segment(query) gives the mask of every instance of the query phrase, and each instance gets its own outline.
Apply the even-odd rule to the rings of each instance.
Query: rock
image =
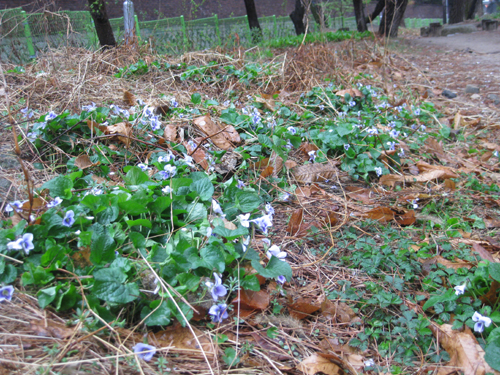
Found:
[[[488,94],[487,97],[487,99],[492,100],[496,106],[497,105],[500,104],[500,97],[498,95],[494,94]]]
[[[441,95],[447,98],[452,99],[458,96],[457,95],[457,94],[447,89],[443,90],[443,91]]]
[[[433,89],[427,88],[425,92],[427,98],[431,98],[435,97],[435,95],[433,91],[431,90]]]
[[[480,91],[479,87],[472,85],[468,84],[465,89],[465,93],[470,94],[476,94],[480,92]]]
[[[471,94],[471,99],[476,100],[476,99],[480,99],[482,97],[478,94],[473,94],[472,96]]]

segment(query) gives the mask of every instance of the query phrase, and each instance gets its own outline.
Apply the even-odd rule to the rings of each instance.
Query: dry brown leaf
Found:
[[[287,160],[285,163],[285,167],[288,169],[291,169],[297,166],[297,163],[295,161],[291,160]]]
[[[228,219],[223,218],[224,226],[227,229],[232,230],[236,230],[237,228],[237,227],[234,223],[227,220]]]
[[[261,290],[257,292],[249,290],[240,290],[237,297],[233,299],[231,303],[237,307],[239,301],[240,308],[246,310],[262,310],[266,309],[269,305],[270,301],[270,296],[265,290]]]
[[[135,96],[127,90],[124,90],[123,94],[123,98],[125,102],[128,106],[133,106],[137,104]]]
[[[328,163],[324,164],[314,163],[316,164],[309,164],[293,168],[291,171],[297,182],[302,183],[325,182],[323,181],[329,180],[336,176],[339,170],[333,165]]]
[[[488,292],[482,296],[478,298],[484,303],[489,305],[493,307],[497,302],[499,297],[500,288],[500,284],[497,280],[493,280],[490,288]]]
[[[395,212],[391,209],[387,207],[377,207],[367,212],[366,213],[366,217],[373,220],[376,220],[382,223],[386,223],[392,220],[394,220],[395,216]]]
[[[212,142],[218,147],[224,150],[228,150],[232,148],[231,144],[224,135],[221,131],[222,130],[209,116],[205,115],[197,118],[193,121],[196,126],[208,136],[209,136]]]
[[[500,374],[499,372],[494,370],[488,365],[484,359],[485,352],[480,346],[471,330],[466,325],[463,332],[452,329],[452,325],[447,324],[439,325],[432,323],[430,328],[439,343],[448,353],[450,357],[450,361],[445,366],[438,369],[437,375],[448,375],[453,373],[457,370],[463,372],[463,375],[484,375],[487,373]]]
[[[85,154],[78,156],[75,160],[74,165],[78,168],[83,170],[84,169],[95,166],[100,164],[100,162],[94,163],[93,164],[89,157],[89,156]]]
[[[171,124],[167,124],[165,127],[163,136],[166,141],[172,142],[176,142],[177,136],[177,128],[176,126]]]
[[[458,111],[455,116],[453,122],[453,127],[454,129],[458,129],[462,127],[464,122],[463,117],[460,113],[460,111]]]
[[[395,216],[395,220],[399,225],[404,226],[408,226],[414,224],[416,220],[415,212],[413,209],[402,214],[396,214]]]
[[[413,183],[427,182],[437,179],[441,178],[443,179],[456,178],[459,176],[455,174],[452,175],[446,170],[435,169],[427,171],[416,176],[400,175],[396,175],[392,174],[386,175],[381,176],[379,180],[380,183],[387,186],[394,187],[397,182]]]
[[[495,260],[492,256],[490,252],[488,251],[482,246],[479,243],[475,242],[474,242],[472,246],[473,251],[475,251],[479,254],[481,258],[487,260],[491,262],[495,262]]]
[[[274,167],[270,166],[269,166],[265,168],[264,168],[260,174],[260,177],[265,178],[272,175],[274,171]]]
[[[312,144],[308,142],[303,142],[305,143],[302,143],[298,150],[301,152],[304,159],[305,160],[309,160],[310,158],[309,152],[313,151],[317,151],[319,148],[314,144]]]
[[[325,355],[321,355],[320,353],[316,353],[303,360],[302,362],[298,364],[297,368],[305,374],[308,375],[314,375],[318,373],[322,373],[328,375],[337,375],[344,374],[344,372],[340,366],[333,362]]]
[[[209,358],[213,358],[216,352],[215,347],[209,335],[204,333],[192,325],[191,327],[202,347],[200,348],[197,341],[188,327],[183,327],[179,324],[169,327],[165,330],[148,334],[148,341],[158,347],[172,347],[169,351],[183,352],[190,357],[202,357],[202,349]]]
[[[454,190],[456,189],[456,185],[454,181],[450,179],[445,179],[444,183],[444,187],[449,190]]]
[[[313,303],[311,298],[303,298],[301,297],[295,301],[287,304],[290,316],[294,318],[299,320],[303,319],[307,317],[311,314],[319,310],[321,307],[320,305]]]
[[[88,119],[86,122],[88,127],[92,130],[91,131],[95,132],[95,129],[98,129],[104,133],[106,133],[107,127],[98,123]]]
[[[192,153],[195,149],[189,142],[185,141],[183,144],[191,157],[193,157],[194,161],[201,166],[204,170],[208,170],[209,166],[207,159],[206,153],[202,147],[200,147],[193,153]]]
[[[464,268],[469,269],[474,265],[469,262],[464,261],[460,259],[456,259],[453,261],[446,259],[439,255],[423,260],[418,260],[422,262],[422,268],[424,273],[428,274],[431,270],[431,266],[437,263],[442,265],[448,268],[454,269],[456,270],[460,268]]]
[[[240,143],[241,141],[240,135],[232,125],[227,125],[223,128],[225,129],[222,134],[231,142],[236,143]]]
[[[337,96],[345,97],[345,94],[349,94],[352,98],[358,97],[362,97],[364,96],[361,91],[360,91],[356,88],[352,88],[350,89],[346,89],[338,91],[336,93]]]
[[[357,322],[361,322],[361,320],[356,314],[346,303],[342,302],[334,302],[326,298],[321,305],[321,314],[326,317],[333,319],[341,323],[351,324]]]
[[[287,227],[286,230],[291,236],[295,236],[300,230],[303,223],[302,224],[303,216],[303,208],[299,208],[293,212]]]
[[[439,171],[443,172],[443,174],[440,178],[446,179],[451,178],[458,178],[459,176],[453,168],[443,166],[439,165],[431,165],[425,162],[420,161],[416,164],[421,174],[422,172],[435,171]]]
[[[131,141],[130,137],[132,136],[132,124],[124,122],[121,122],[116,124],[108,126],[105,132],[105,134],[116,135],[119,141],[126,145],[127,147],[130,145]]]
[[[68,327],[64,324],[54,322],[46,320],[31,320],[30,323],[30,328],[36,335],[40,336],[49,337],[53,337],[63,339],[70,337],[74,334],[74,327]]]
[[[371,198],[374,192],[370,189],[352,186],[348,186],[344,188],[347,192],[347,194],[350,198],[361,201],[363,203],[368,205],[373,204],[373,200]]]
[[[74,253],[71,257],[74,263],[79,267],[83,268],[87,266],[91,266],[92,262],[90,260],[91,251],[90,247],[83,247],[85,248],[80,248],[80,251]]]
[[[255,99],[256,102],[264,104],[264,106],[268,108],[271,112],[274,112],[276,108],[275,107],[275,101],[272,97],[272,95],[270,98],[260,97],[256,96]]]

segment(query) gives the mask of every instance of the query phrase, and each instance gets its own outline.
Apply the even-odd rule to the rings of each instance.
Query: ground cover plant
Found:
[[[176,59],[123,48],[98,54],[76,49],[54,51],[23,67],[2,65],[4,80],[11,87],[4,104],[5,138],[10,137],[19,158],[11,175],[16,193],[4,201],[0,235],[0,303],[5,357],[0,362],[7,372],[60,373],[64,371],[138,373],[375,373],[447,373],[451,371],[495,373],[500,370],[498,227],[498,146],[492,141],[498,130],[458,112],[449,117],[439,101],[428,100],[428,90],[400,82],[403,60],[372,38],[352,38],[340,44],[325,42],[285,48],[289,42],[248,51],[207,51],[187,54]],[[416,69],[407,75],[417,82],[420,72]]]

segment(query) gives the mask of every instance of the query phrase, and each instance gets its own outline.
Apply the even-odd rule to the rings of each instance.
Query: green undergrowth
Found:
[[[71,112],[38,114],[23,108],[26,139],[43,158],[34,165],[41,169],[49,166],[60,175],[34,191],[33,207],[27,202],[10,202],[8,218],[0,223],[0,284],[19,284],[26,292],[37,297],[40,307],[71,312],[92,331],[103,324],[87,315],[90,308],[109,323],[127,327],[142,322],[151,327],[168,326],[174,319],[185,326],[193,317],[191,306],[206,306],[213,323],[223,322],[238,288],[257,291],[261,288],[257,275],[278,281],[279,288],[294,277],[284,251],[271,244],[261,254],[249,244],[255,234],[272,235],[274,211],[278,204],[287,204],[296,185],[288,179],[288,170],[260,180],[253,167],[257,161],[277,155],[285,162],[307,142],[318,147],[308,152],[306,164],[312,165],[336,158],[354,181],[370,182],[386,174],[398,174],[408,157],[415,158],[428,136],[446,142],[452,130],[435,122],[439,116],[432,103],[412,103],[399,96],[400,105],[391,105],[381,89],[360,83],[370,76],[355,76],[354,87],[339,87],[329,81],[302,94],[297,103],[285,105],[276,94],[271,106],[260,98],[229,92],[224,103],[194,93],[189,104],[181,106],[173,96],[162,95],[171,105],[166,115],[157,114],[154,108],[142,103],[125,110],[113,104],[98,106],[89,103],[78,113]],[[347,302],[363,319],[364,329],[348,343],[361,349],[375,346],[382,357],[392,357],[391,373],[402,373],[422,360],[436,362],[448,360],[446,352],[438,350],[430,329],[431,320],[439,324],[451,322],[455,328],[477,325],[471,320],[476,312],[493,320],[478,336],[492,368],[500,365],[492,356],[500,344],[498,301],[488,306],[478,298],[488,293],[491,278],[500,282],[498,264],[480,263],[465,245],[454,251],[448,241],[485,224],[479,218],[471,223],[460,220],[459,212],[450,211],[446,196],[419,207],[427,215],[442,215],[440,222],[420,220],[406,230],[371,222],[360,223],[363,233],[353,227],[334,233],[340,252],[330,265],[350,268],[366,280],[361,288],[352,286],[352,279],[335,280],[336,286],[328,286],[328,298]],[[203,145],[208,167],[205,172],[195,165],[184,144],[161,142],[165,125],[174,120],[190,121],[206,114],[238,131],[242,141],[234,151],[221,150],[211,145]],[[117,77],[131,79],[152,69],[174,69],[184,81],[205,81],[217,69],[216,79],[224,79],[224,74],[249,82],[272,72],[272,67],[251,62],[242,68],[207,66],[172,66],[140,63],[121,69]],[[475,264],[472,268],[449,269],[437,263],[424,270],[421,261],[435,256],[436,245],[445,259],[459,258]],[[132,124],[134,138],[126,147],[104,129],[126,122]],[[237,154],[238,163],[228,175],[216,172],[230,152]],[[465,184],[468,189],[486,191],[493,189],[472,178]],[[419,229],[423,224],[434,235],[432,245]],[[59,154],[47,153],[48,146],[56,144]],[[191,150],[199,146],[194,139],[186,139]],[[464,294],[457,294],[455,287],[466,284]],[[88,163],[82,168],[81,154],[88,155]],[[403,149],[400,142],[407,144],[412,155]],[[324,181],[336,190],[336,181]]]

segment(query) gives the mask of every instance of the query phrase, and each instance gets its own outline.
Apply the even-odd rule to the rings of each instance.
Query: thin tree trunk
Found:
[[[107,14],[104,0],[88,0],[91,16],[92,16],[101,47],[105,49],[116,46],[116,43],[109,19]]]
[[[463,22],[465,19],[465,0],[455,0],[453,1],[449,1],[449,24],[453,24]]]
[[[380,15],[385,6],[386,0],[378,0],[378,1],[373,12],[369,15],[366,18],[366,23],[371,23],[376,17]]]
[[[312,0],[310,7],[311,8],[311,12],[315,20],[315,21],[320,27],[321,32],[323,32],[324,31],[326,22],[325,21],[325,15],[323,9],[318,3],[316,0]]]
[[[393,37],[397,37],[398,31],[399,26],[403,18],[408,2],[408,0],[386,0],[387,4],[379,28],[379,34],[383,36]]]
[[[364,12],[363,0],[353,0],[353,3],[354,9],[357,25],[357,29],[360,33],[361,32],[367,31],[367,25]]]
[[[290,17],[294,24],[295,30],[297,35],[300,35],[305,33],[305,28],[304,19],[305,9],[304,5],[301,0],[295,0],[295,7],[294,11],[290,14]]]
[[[468,21],[469,20],[474,18],[474,13],[475,15],[476,11],[478,0],[471,0],[469,4],[469,8],[467,16]]]
[[[254,0],[244,0],[245,5],[249,24],[252,35],[252,39],[254,43],[259,43],[262,39],[262,30],[258,18],[257,14]]]

